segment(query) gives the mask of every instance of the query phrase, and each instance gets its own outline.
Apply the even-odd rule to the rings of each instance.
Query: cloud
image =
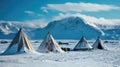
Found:
[[[29,15],[33,15],[36,14],[32,11],[25,11],[23,12]]]
[[[104,11],[115,10],[120,9],[120,7],[112,5],[101,4],[89,3],[84,3],[82,2],[78,3],[74,3],[68,2],[64,4],[49,4],[45,7],[40,8],[43,9],[44,12],[49,12],[46,10],[55,10],[63,12],[93,12]]]
[[[35,20],[30,20],[22,21],[22,23],[27,23],[37,27],[45,27],[48,23],[49,22],[45,19],[39,19]]]
[[[48,23],[49,22],[45,20],[47,19],[38,19],[34,20],[30,20],[20,21],[10,21],[0,20],[0,23],[4,22],[9,23],[18,23],[19,25],[19,23],[24,25],[24,24],[34,28],[40,28],[45,27]]]
[[[41,7],[41,9],[43,12],[48,13],[48,9],[47,11],[46,7]]]
[[[24,11],[24,13],[28,14],[30,16],[43,16],[41,14],[33,12],[34,11]]]
[[[51,20],[58,20],[68,17],[72,16],[77,17],[75,16],[83,18],[86,22],[93,24],[107,25],[120,25],[120,19],[107,19],[103,17],[98,18],[91,16],[78,13],[72,14],[68,13],[64,14],[65,13],[59,13],[59,15],[52,18],[54,19]]]
[[[32,26],[32,24],[36,26],[43,27],[45,27],[50,21],[59,20],[69,17],[74,16],[72,17],[77,17],[75,16],[83,18],[86,22],[93,24],[107,25],[111,25],[112,26],[116,25],[120,25],[120,19],[107,19],[103,17],[99,17],[99,18],[92,16],[79,13],[72,14],[70,13],[59,13],[58,15],[53,17],[53,18],[50,19],[52,20],[45,19],[47,18],[36,19],[38,20],[27,20],[22,22],[25,23],[30,23]]]

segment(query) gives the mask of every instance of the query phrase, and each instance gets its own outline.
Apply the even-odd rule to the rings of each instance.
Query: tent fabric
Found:
[[[49,31],[48,33],[45,37],[41,44],[40,45],[38,49],[39,52],[45,53],[54,52],[55,53],[56,52],[60,52],[58,53],[64,52],[60,47],[56,41],[55,41],[53,37],[50,33]]]
[[[21,27],[18,32],[14,38],[11,43],[8,47],[4,52],[3,54],[9,54],[22,53],[28,51],[34,51],[34,49],[31,44],[26,35],[23,31]]]
[[[88,43],[84,36],[82,36],[82,37],[75,47],[74,46],[74,50],[85,50],[92,49],[91,45]]]
[[[94,49],[107,49],[106,46],[105,46],[99,36],[98,38],[92,46]]]

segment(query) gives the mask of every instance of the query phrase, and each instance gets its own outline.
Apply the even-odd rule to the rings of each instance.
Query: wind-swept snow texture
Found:
[[[0,55],[0,67],[119,67],[120,65],[120,41],[116,40],[106,40],[102,42],[107,45],[105,46],[109,47],[109,50],[98,50],[82,51],[74,51],[62,53],[45,53],[40,55],[38,54],[29,53],[13,55],[4,55],[6,56]],[[73,48],[79,40],[57,40],[60,41],[65,42],[69,42],[69,45],[59,45],[63,47],[68,47]],[[4,49],[5,51],[5,49],[9,44],[9,43],[7,44],[0,44],[0,52],[1,54]],[[37,49],[38,49],[39,46],[41,42],[40,40],[38,43],[34,43],[34,41],[31,41],[33,45],[34,48]],[[90,41],[88,39],[88,43],[93,44],[95,41],[96,40]]]

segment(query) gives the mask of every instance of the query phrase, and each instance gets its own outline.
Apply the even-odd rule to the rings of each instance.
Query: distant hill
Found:
[[[5,22],[0,22],[0,39],[9,39],[13,38],[19,29],[19,28],[23,28],[23,29],[27,34],[31,33],[29,32],[35,29],[39,27],[34,27],[29,24],[25,23],[19,23]]]
[[[44,37],[49,30],[55,38],[60,39],[80,39],[82,35],[84,35],[88,38],[86,39],[93,39],[97,37],[99,36],[97,35],[101,36],[105,34],[104,33],[101,29],[94,25],[92,25],[83,20],[82,18],[78,17],[70,17],[66,18],[59,20],[51,22],[45,27],[41,29],[37,29],[31,32],[35,32],[35,36],[33,37],[34,39],[37,38],[38,39],[39,37],[39,39]]]
[[[111,39],[109,40],[114,39],[120,39],[120,26],[107,26],[91,24],[88,22],[87,22],[83,19],[79,17],[68,17],[60,20],[56,20],[49,23],[48,24],[48,25],[42,28],[41,27],[33,26],[30,25],[25,23],[20,23],[4,22],[0,22],[0,39],[12,39],[15,35],[19,28],[23,28],[23,29],[26,33],[30,39],[43,39],[49,30],[50,33],[51,31],[51,33],[55,39],[80,39],[83,34],[87,39],[95,39],[99,36],[101,36],[103,40],[104,39],[109,39],[107,40]]]

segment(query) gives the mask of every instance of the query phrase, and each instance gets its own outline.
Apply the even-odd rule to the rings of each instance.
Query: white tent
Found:
[[[94,49],[108,49],[106,47],[101,40],[99,36],[98,38],[92,46]]]
[[[48,31],[48,33],[40,45],[38,49],[38,51],[43,53],[56,52],[54,53],[59,52],[64,52],[60,47],[56,41],[54,39],[50,33]]]
[[[74,50],[87,50],[92,49],[91,45],[88,43],[84,36],[83,35],[81,39],[74,48]]]
[[[34,51],[34,49],[31,44],[26,35],[23,31],[21,27],[20,29],[13,40],[12,41],[10,45],[8,47],[4,52],[3,54],[10,54],[23,53],[29,51]]]

